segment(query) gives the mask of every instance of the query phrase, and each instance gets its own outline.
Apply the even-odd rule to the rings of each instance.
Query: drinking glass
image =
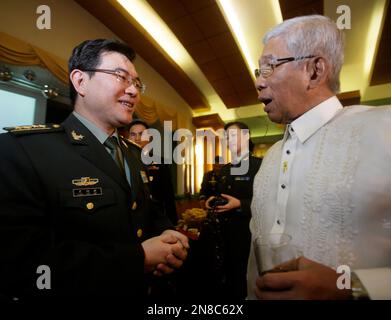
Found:
[[[296,247],[291,244],[291,236],[283,233],[270,233],[262,235],[256,237],[253,241],[258,271],[259,275],[262,276],[269,272],[285,272],[295,270],[297,269],[296,260],[299,256],[299,253]]]

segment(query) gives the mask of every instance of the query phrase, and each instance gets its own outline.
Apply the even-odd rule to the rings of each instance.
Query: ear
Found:
[[[83,97],[85,96],[86,86],[86,74],[80,70],[78,69],[74,69],[70,74],[70,80],[72,83],[76,91],[79,95]]]
[[[329,65],[326,59],[320,56],[313,59],[311,59],[307,65],[308,70],[309,74],[309,78],[308,89],[312,89],[324,84],[327,82],[329,71]]]

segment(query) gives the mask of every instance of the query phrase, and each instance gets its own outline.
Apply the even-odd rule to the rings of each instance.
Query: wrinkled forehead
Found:
[[[285,41],[282,37],[274,37],[269,40],[265,45],[261,56],[259,60],[259,64],[269,63],[275,59],[283,57],[286,57],[291,55],[289,51],[286,46]]]
[[[272,54],[268,54],[266,55],[262,55],[259,60],[259,65],[264,65],[271,64],[278,58],[274,55]]]

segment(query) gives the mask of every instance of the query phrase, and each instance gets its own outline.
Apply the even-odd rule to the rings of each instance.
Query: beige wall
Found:
[[[21,40],[28,42],[61,58],[67,60],[74,46],[87,39],[100,38],[117,38],[110,30],[76,3],[70,0],[0,0],[0,31],[4,32]],[[140,76],[147,85],[147,89],[146,96],[160,102],[162,105],[171,110],[176,110],[181,113],[182,119],[179,125],[194,131],[191,119],[192,117],[192,112],[189,106],[161,76],[139,56],[134,63]],[[38,6],[43,4],[48,5],[51,10],[51,30],[39,30],[36,26],[36,21],[39,15],[36,12]],[[182,176],[182,170],[178,167],[178,193],[183,193]]]

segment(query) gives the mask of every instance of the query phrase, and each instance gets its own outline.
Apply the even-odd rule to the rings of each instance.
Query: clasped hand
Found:
[[[229,202],[224,205],[219,205],[215,207],[215,212],[220,213],[235,209],[240,208],[241,204],[240,200],[232,196],[226,194],[222,194],[220,195],[228,201]],[[210,205],[210,201],[211,201],[216,197],[214,196],[210,197],[209,197],[205,204],[205,207],[208,209],[212,209],[212,207]]]
[[[144,263],[144,269],[147,273],[151,272],[155,275],[160,276],[164,274],[168,274],[174,271],[174,269],[179,268],[183,263],[187,256],[187,251],[189,248],[188,238],[180,232],[172,230],[165,230],[160,236],[154,237],[147,240],[142,243],[145,256]]]

